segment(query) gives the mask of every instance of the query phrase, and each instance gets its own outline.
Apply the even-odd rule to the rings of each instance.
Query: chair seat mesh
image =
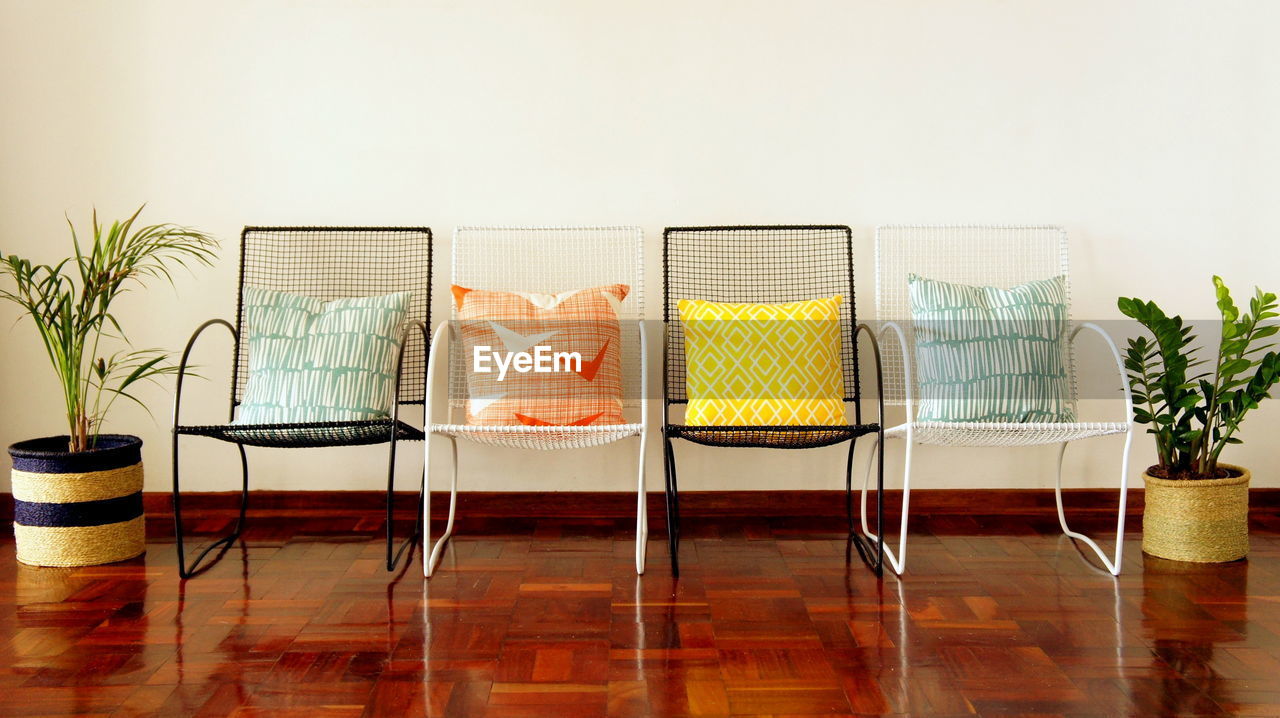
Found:
[[[985,422],[920,422],[913,425],[913,441],[920,444],[979,447],[1030,446],[1061,443],[1081,439],[1128,432],[1129,424],[1121,422],[1068,423],[1007,423]],[[907,424],[902,424],[885,430],[885,438],[906,439]]]
[[[875,424],[836,426],[693,426],[669,424],[666,428],[668,436],[710,446],[795,449],[814,448],[836,444],[878,431],[879,427]]]
[[[626,424],[591,426],[476,426],[461,424],[432,424],[431,433],[463,438],[480,444],[515,448],[538,449],[548,450],[582,448],[607,444],[629,437],[641,435],[643,424]]]
[[[290,424],[181,426],[177,427],[177,433],[185,435],[197,435],[250,446],[282,448],[304,448],[367,445],[388,442],[390,438],[391,419],[350,422],[314,422]],[[421,430],[402,422],[397,422],[397,441],[422,440],[424,435]]]

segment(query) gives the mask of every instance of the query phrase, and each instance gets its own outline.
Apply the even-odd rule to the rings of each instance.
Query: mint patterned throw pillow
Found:
[[[917,371],[920,399],[917,422],[1071,422],[1075,420],[1070,394],[1068,367],[1068,313],[1065,277],[1030,282],[1007,289],[957,284],[927,279],[913,274],[907,277],[916,344]]]
[[[249,375],[236,425],[378,420],[388,418],[394,392],[394,376],[400,333],[411,294],[407,292],[324,302],[310,297],[246,286],[243,295],[244,326],[247,333]]]

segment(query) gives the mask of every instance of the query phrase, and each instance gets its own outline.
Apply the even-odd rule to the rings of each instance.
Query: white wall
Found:
[[[133,298],[121,311],[139,344],[179,347],[200,319],[232,313],[238,229],[245,224],[428,224],[437,230],[439,258],[447,257],[450,230],[459,223],[637,223],[650,236],[648,286],[658,293],[661,227],[670,223],[839,222],[856,227],[860,313],[872,314],[872,227],[891,222],[1029,222],[1062,224],[1070,230],[1077,318],[1116,319],[1116,295],[1144,295],[1192,318],[1213,316],[1209,274],[1219,272],[1234,286],[1280,289],[1280,138],[1280,47],[1274,41],[1280,3],[1175,0],[743,1],[601,3],[589,0],[384,2],[0,1],[0,249],[50,261],[68,248],[63,212],[82,223],[95,202],[105,216],[121,216],[146,200],[146,219],[195,225],[223,238],[219,266]],[[571,457],[463,447],[465,486],[477,489],[618,489],[631,487],[634,442]],[[683,488],[835,488],[844,467],[839,448],[803,453],[717,450],[681,445]],[[60,431],[55,385],[31,328],[0,306],[0,443]],[[920,455],[920,487],[1050,486],[1053,449],[928,451]],[[258,488],[378,488],[382,454],[373,449],[256,453]],[[117,412],[109,428],[145,437],[149,490],[166,490],[169,387],[145,391],[156,418],[129,406]],[[1275,464],[1279,401],[1256,412],[1231,460],[1252,466],[1259,485],[1280,486]],[[235,480],[234,449],[192,440],[188,474],[193,489],[231,489]],[[1110,485],[1120,441],[1103,439],[1074,453],[1073,485]],[[214,381],[191,395],[212,420],[225,411],[224,343],[211,342],[201,358]],[[1151,461],[1146,437],[1136,443],[1137,469]],[[437,316],[445,315],[447,292],[437,291]],[[656,460],[650,485],[662,485]]]

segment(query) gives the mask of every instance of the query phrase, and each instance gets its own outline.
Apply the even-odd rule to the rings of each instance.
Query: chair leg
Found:
[[[430,541],[430,497],[429,482],[424,482],[424,495],[422,517],[422,528],[424,552],[424,572],[427,578],[431,577],[442,555],[445,545],[452,535],[456,516],[458,481],[458,455],[456,438],[450,435],[452,466],[450,492],[450,505],[445,530],[433,546]],[[424,460],[429,462],[430,454],[429,445],[431,436],[427,435],[428,446],[424,453]],[[429,463],[423,469],[429,471]],[[430,545],[430,552],[424,549]]]
[[[647,432],[642,432],[640,436],[637,489],[637,516],[635,558],[637,575],[642,575],[645,569],[648,531],[646,465],[646,457],[648,446]]]
[[[877,543],[876,575],[882,578],[884,569],[885,549],[883,534],[884,516],[884,451],[877,453]],[[884,439],[883,426],[876,437],[877,444],[884,445]],[[905,530],[902,535],[905,537]]]
[[[389,572],[394,571],[406,553],[411,556],[413,547],[417,542],[420,535],[422,521],[421,515],[423,496],[420,488],[418,504],[418,513],[413,534],[402,542],[396,547],[393,528],[394,490],[395,464],[396,457],[397,439],[393,436],[389,442],[386,502],[386,567]]]
[[[852,557],[849,548],[856,548],[860,557],[879,576],[883,576],[883,563],[884,549],[882,536],[876,540],[876,548],[873,555],[871,547],[855,529],[853,514],[853,502],[852,481],[854,457],[857,442],[855,438],[850,443],[846,466],[845,496],[847,527],[847,540],[846,561],[850,561]],[[873,457],[877,470],[877,533],[882,535],[883,517],[883,452],[875,451]]]
[[[664,464],[665,484],[664,491],[666,503],[668,542],[672,573],[673,577],[679,577],[679,561],[678,552],[680,536],[678,496],[678,487],[674,453],[672,443],[669,436],[664,436]]]
[[[1121,573],[1127,504],[1128,466],[1133,431],[1131,429],[1126,435],[1119,482],[1119,503],[1115,543],[1114,560],[1108,558],[1104,551],[1091,539],[1083,534],[1071,530],[1066,520],[1062,497],[1062,472],[1065,452],[1069,443],[1063,442],[1059,450],[1055,495],[1058,517],[1063,533],[1072,538],[1083,542],[1092,549],[1113,576],[1117,576]]]
[[[864,480],[861,497],[861,519],[863,535],[879,543],[878,553],[882,555],[882,562],[886,559],[895,574],[901,575],[905,568],[906,549],[909,509],[912,449],[913,443],[908,437],[906,444],[904,468],[903,495],[901,513],[899,545],[896,553],[884,545],[884,540],[880,533],[883,527],[883,445],[882,437],[877,436],[873,445],[873,458],[877,459],[876,464],[869,464],[867,474]],[[878,467],[879,473],[878,482],[879,491],[877,511],[877,532],[871,532],[867,522],[866,501],[867,487],[873,466]],[[881,453],[877,458],[876,452]]]
[[[856,446],[856,439],[851,440],[847,458],[846,471],[845,495],[847,530],[847,536],[854,536],[853,504],[852,491],[852,481],[854,450]]]
[[[238,516],[234,530],[230,534],[215,541],[198,554],[188,566],[185,559],[184,533],[181,508],[179,446],[179,435],[175,430],[172,441],[172,494],[175,528],[175,540],[180,578],[185,579],[190,578],[202,570],[198,568],[203,559],[220,546],[224,550],[240,537],[246,524],[249,476],[247,455],[243,444],[237,444],[241,460],[242,478],[242,489]],[[217,561],[218,556],[209,565]]]

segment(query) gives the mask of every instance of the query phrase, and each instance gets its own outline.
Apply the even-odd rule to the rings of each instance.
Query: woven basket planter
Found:
[[[1240,559],[1247,555],[1249,548],[1248,515],[1250,472],[1242,467],[1219,463],[1220,467],[1242,472],[1238,477],[1206,480],[1172,480],[1143,475],[1146,486],[1143,522],[1143,551],[1151,555],[1172,560],[1201,563],[1224,562]]]
[[[142,503],[143,471],[140,438],[123,435],[100,435],[94,450],[72,453],[67,451],[67,436],[38,439],[14,444],[8,448],[13,461],[12,482],[17,559],[22,563],[39,566],[88,566],[134,558],[145,551],[145,529]]]

